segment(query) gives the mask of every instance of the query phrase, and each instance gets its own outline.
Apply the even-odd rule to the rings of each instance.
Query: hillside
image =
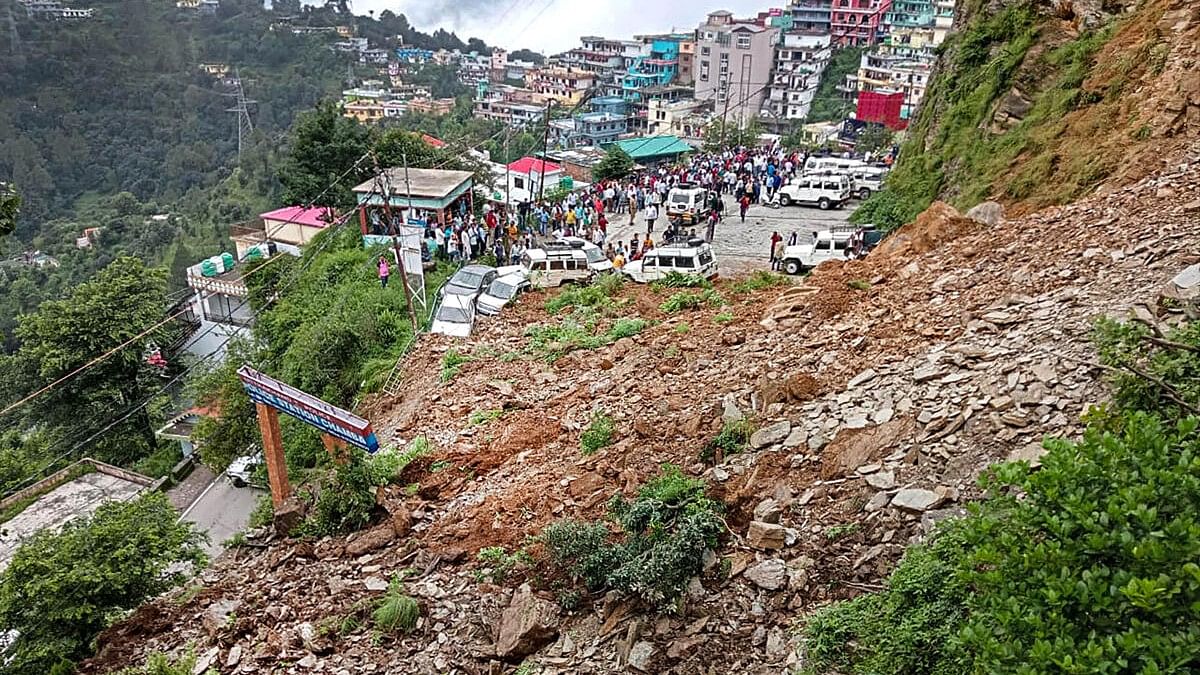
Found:
[[[1015,213],[1068,202],[1099,189],[1110,190],[1141,178],[1157,168],[1162,153],[1182,147],[1200,128],[1200,78],[1196,67],[1200,37],[1196,3],[1179,0],[1049,2],[1041,0],[1005,0],[989,3],[972,0],[958,3],[956,32],[946,41],[928,92],[884,192],[866,204],[855,217],[858,222],[874,222],[893,227],[908,221],[937,198],[964,210],[988,199],[1000,201]]]
[[[909,542],[980,494],[974,479],[987,464],[1010,457],[1037,458],[1044,435],[1078,436],[1085,407],[1108,397],[1089,337],[1095,316],[1123,316],[1143,305],[1154,306],[1165,282],[1195,257],[1189,245],[1200,235],[1200,145],[1163,158],[1148,178],[1107,194],[985,226],[939,205],[862,262],[823,266],[800,286],[763,288],[733,280],[716,285],[727,305],[667,313],[661,305],[675,292],[626,287],[584,312],[549,313],[544,305],[558,296],[530,295],[463,345],[424,337],[407,361],[402,395],[366,406],[384,438],[401,442],[423,434],[434,448],[377,496],[390,518],[360,534],[240,549],[203,574],[198,586],[146,606],[101,637],[99,656],[82,669],[94,674],[188,647],[221,673],[297,662],[310,672],[503,672],[529,654],[527,673],[774,672],[800,658],[796,619],[828,602],[878,588]],[[634,495],[665,462],[702,478],[726,508],[727,538],[687,587],[677,613],[646,612],[620,594],[575,597],[566,578],[544,576],[513,553],[525,546],[537,560],[546,553],[527,539],[561,518],[602,518],[612,494]],[[370,611],[392,574],[407,570],[403,588],[417,600],[422,618],[411,634],[370,639]],[[751,419],[758,432],[713,466],[701,450],[739,415]],[[599,414],[612,419],[612,444],[592,454],[580,452],[581,438]],[[650,321],[637,335],[589,350],[588,334],[613,335],[623,316]],[[525,579],[537,594],[513,590]]]

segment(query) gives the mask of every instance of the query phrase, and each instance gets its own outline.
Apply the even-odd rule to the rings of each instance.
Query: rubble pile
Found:
[[[392,517],[371,531],[313,542],[276,541],[263,549],[241,548],[201,575],[202,588],[147,605],[100,638],[101,653],[83,672],[103,672],[138,661],[146,652],[195,649],[203,664],[220,672],[359,673],[507,673],[526,658],[547,673],[777,673],[797,663],[795,621],[816,606],[878,587],[907,544],[976,495],[975,479],[988,464],[1011,457],[1037,462],[1043,437],[1078,435],[1083,411],[1106,396],[1088,333],[1098,316],[1170,320],[1156,302],[1162,286],[1200,258],[1200,153],[1131,186],[1021,218],[1005,219],[991,207],[972,220],[943,205],[901,232],[888,248],[861,261],[825,264],[797,286],[739,293],[732,281],[717,284],[728,305],[665,315],[659,307],[666,296],[643,287],[624,289],[612,317],[638,315],[655,323],[639,334],[598,349],[573,351],[552,362],[528,351],[527,327],[561,320],[544,313],[543,296],[531,295],[506,315],[484,323],[467,345],[428,338],[409,356],[403,395],[366,406],[385,445],[425,434],[438,450],[405,474],[420,486],[414,495],[397,486],[379,495]],[[630,493],[668,461],[708,480],[713,494],[726,504],[729,535],[673,614],[649,614],[613,593],[565,608],[548,584],[520,576],[497,584],[477,555],[481,547],[517,548],[558,517],[602,518],[614,492]],[[381,636],[344,618],[366,618],[397,572],[423,612],[414,633]],[[706,462],[700,451],[726,424],[746,419],[756,428],[744,450]],[[585,457],[579,437],[598,411],[613,418],[614,444]],[[472,358],[451,381],[440,382],[438,362],[450,347]]]

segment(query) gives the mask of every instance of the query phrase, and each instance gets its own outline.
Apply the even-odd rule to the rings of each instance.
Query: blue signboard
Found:
[[[261,373],[244,365],[237,373],[251,400],[268,406],[302,421],[333,437],[371,453],[379,451],[379,443],[369,421],[341,408],[334,406],[293,387]]]

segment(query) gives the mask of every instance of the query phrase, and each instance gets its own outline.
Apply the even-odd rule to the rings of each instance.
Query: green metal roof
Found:
[[[676,155],[695,151],[695,148],[674,135],[664,135],[622,140],[615,143],[635,160],[647,158]]]

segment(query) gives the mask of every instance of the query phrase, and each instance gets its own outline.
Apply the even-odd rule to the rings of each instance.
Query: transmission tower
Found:
[[[239,164],[242,156],[245,140],[254,132],[252,119],[250,113],[250,106],[258,102],[246,98],[240,75],[235,69],[235,92],[226,95],[235,97],[236,105],[225,112],[237,113],[238,151]]]

